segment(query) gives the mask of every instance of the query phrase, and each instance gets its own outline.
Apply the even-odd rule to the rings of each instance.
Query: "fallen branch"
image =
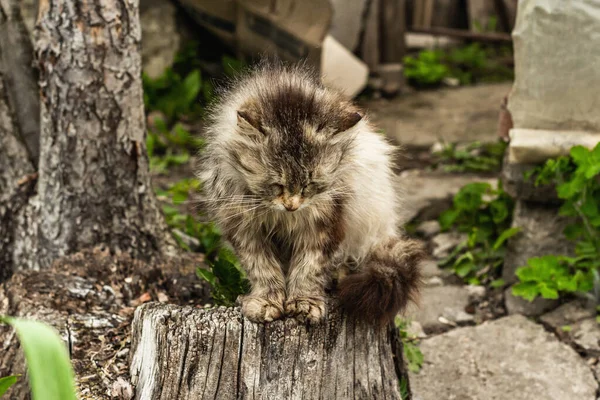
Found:
[[[313,327],[307,327],[291,319],[264,324],[255,324],[242,317],[238,308],[217,308],[207,309],[150,303],[137,308],[132,329],[132,344],[131,375],[138,399],[352,399],[400,399],[400,380],[406,374],[402,361],[402,346],[394,329],[379,329],[351,320],[333,309],[324,323]]]

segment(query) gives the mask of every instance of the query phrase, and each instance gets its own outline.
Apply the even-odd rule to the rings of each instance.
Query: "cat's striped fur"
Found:
[[[416,295],[420,281],[419,262],[425,255],[421,244],[403,236],[399,228],[399,201],[393,187],[392,156],[394,149],[369,123],[364,113],[342,96],[323,87],[314,74],[302,67],[262,66],[235,81],[212,110],[207,128],[207,144],[202,154],[198,176],[203,183],[203,202],[205,208],[231,243],[248,275],[252,289],[242,300],[242,312],[253,321],[269,321],[288,315],[312,322],[320,321],[325,312],[325,289],[330,281],[341,274],[337,290],[342,304],[352,314],[378,321],[388,321]]]

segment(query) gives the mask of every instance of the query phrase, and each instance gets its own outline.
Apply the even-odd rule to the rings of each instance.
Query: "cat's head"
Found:
[[[236,134],[228,146],[230,160],[244,181],[250,196],[262,204],[281,211],[291,212],[324,202],[330,202],[347,195],[350,189],[342,180],[351,160],[351,151],[362,114],[348,102],[319,88],[308,89],[292,85],[275,85],[275,87],[260,92],[237,109]]]

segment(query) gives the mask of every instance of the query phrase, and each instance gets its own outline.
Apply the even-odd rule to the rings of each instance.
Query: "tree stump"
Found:
[[[253,323],[242,316],[239,308],[194,308],[155,303],[148,303],[136,309],[132,329],[132,354],[130,371],[137,399],[387,399],[401,399],[400,380],[406,381],[404,398],[410,398],[406,370],[403,365],[402,348],[396,329],[372,327],[349,318],[330,305],[330,312],[324,323],[308,327],[291,318],[264,324]]]

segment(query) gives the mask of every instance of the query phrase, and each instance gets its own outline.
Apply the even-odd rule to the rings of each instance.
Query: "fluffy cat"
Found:
[[[287,315],[312,323],[320,322],[325,312],[325,289],[333,278],[341,276],[337,289],[341,305],[351,313],[363,318],[384,322],[394,317],[417,293],[420,281],[419,262],[425,255],[421,244],[403,236],[399,229],[399,203],[393,187],[392,156],[393,148],[368,122],[364,113],[344,97],[323,87],[315,74],[302,67],[262,66],[236,81],[212,110],[207,127],[207,144],[201,156],[198,177],[203,183],[203,206],[237,253],[251,283],[251,292],[241,299],[242,311],[250,320],[258,322],[271,321]]]

